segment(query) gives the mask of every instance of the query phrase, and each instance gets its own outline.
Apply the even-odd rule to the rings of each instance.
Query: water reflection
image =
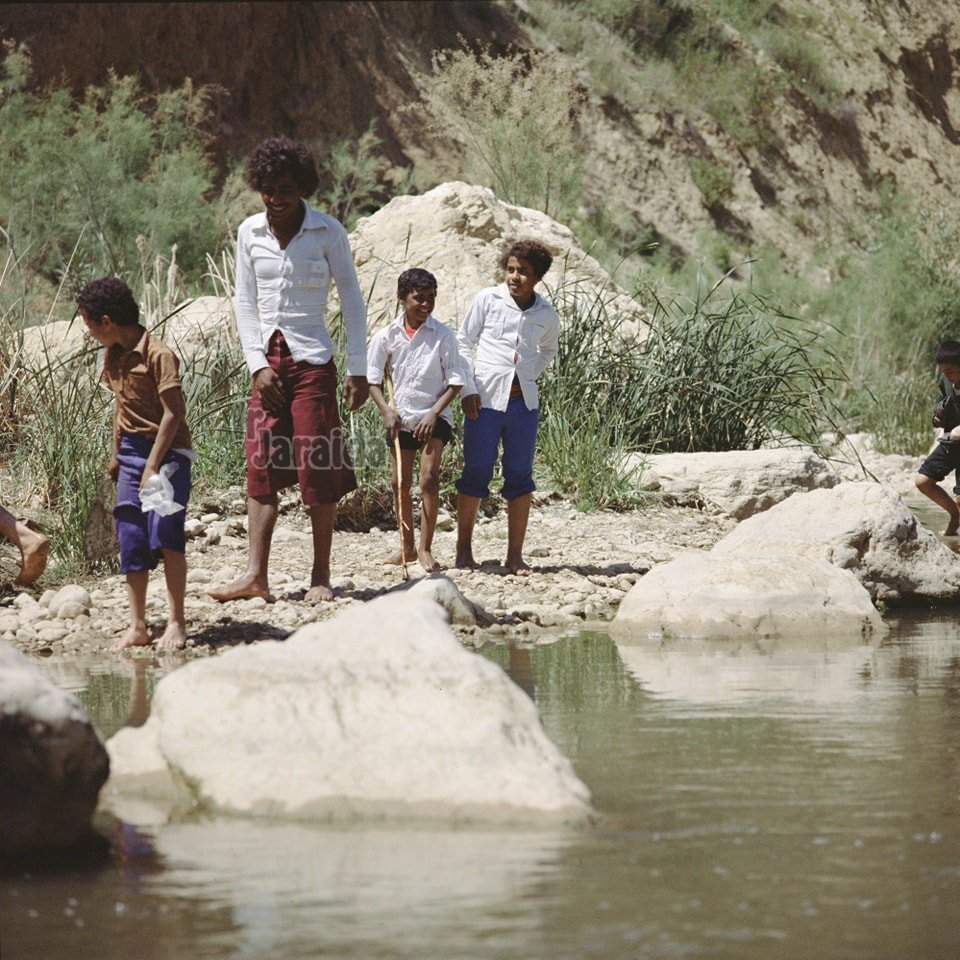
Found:
[[[954,613],[905,611],[889,618],[891,631],[883,640],[865,643],[859,637],[811,639],[808,644],[619,645],[600,632],[537,647],[498,646],[483,650],[534,697],[547,732],[591,788],[601,821],[579,832],[432,827],[377,823],[333,827],[194,816],[167,824],[144,805],[123,807],[121,820],[104,819],[116,849],[109,869],[0,880],[0,919],[5,957],[137,958],[338,957],[618,960],[637,957],[713,957],[729,960],[866,960],[951,958],[960,955],[960,632]],[[149,661],[125,674],[88,672],[83,695],[113,723],[138,719],[161,667]]]

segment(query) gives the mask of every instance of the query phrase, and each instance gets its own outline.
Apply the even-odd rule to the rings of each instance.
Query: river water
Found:
[[[960,628],[956,612],[912,611],[887,615],[890,634],[867,642],[859,637],[811,638],[806,643],[640,644],[619,647],[605,632],[586,633],[533,649],[492,645],[481,653],[502,665],[535,700],[547,731],[592,790],[598,821],[581,829],[436,828],[387,823],[333,827],[207,817],[164,825],[131,807],[123,822],[100,816],[98,827],[112,839],[112,854],[100,865],[0,875],[0,955],[3,960],[159,960],[163,958],[398,958],[452,960],[719,958],[734,960],[956,960],[960,955]],[[38,662],[57,683],[77,692],[106,736],[128,721],[141,722],[156,679],[176,663],[104,660],[88,663]]]

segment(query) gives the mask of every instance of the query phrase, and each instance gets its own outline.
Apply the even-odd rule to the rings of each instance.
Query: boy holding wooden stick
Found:
[[[428,573],[442,569],[431,553],[439,506],[439,475],[443,448],[453,437],[453,418],[448,406],[464,384],[455,334],[432,315],[437,293],[437,279],[426,270],[415,268],[404,271],[398,279],[397,297],[403,310],[395,320],[373,337],[368,349],[369,394],[382,414],[392,461],[392,483],[401,537],[401,551],[385,562],[405,566],[415,555]],[[412,484],[414,453],[420,449],[421,522],[419,548],[415,550],[413,532]],[[381,390],[386,378],[389,398]]]

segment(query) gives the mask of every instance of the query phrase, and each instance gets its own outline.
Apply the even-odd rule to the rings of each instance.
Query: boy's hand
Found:
[[[158,471],[150,466],[145,466],[143,472],[138,490],[142,492],[142,491],[147,482],[154,476],[158,476]]]
[[[472,395],[462,398],[461,403],[464,414],[467,419],[474,420],[478,418],[481,407],[479,394],[472,394]]]
[[[286,402],[286,396],[282,381],[277,373],[271,367],[265,367],[253,373],[253,386],[260,398],[264,409],[269,413],[278,413],[282,411]]]
[[[343,396],[348,405],[349,411],[354,411],[360,408],[367,399],[369,394],[369,385],[366,377],[356,376],[347,376],[345,379]]]
[[[435,412],[430,411],[422,418],[413,430],[413,434],[418,440],[425,441],[431,439],[438,416]]]
[[[382,413],[383,422],[387,432],[392,440],[395,439],[399,432],[401,424],[400,418],[392,409],[388,409]]]
[[[119,473],[119,462],[116,456],[112,456],[107,468],[107,472],[110,479],[115,483],[118,481]]]

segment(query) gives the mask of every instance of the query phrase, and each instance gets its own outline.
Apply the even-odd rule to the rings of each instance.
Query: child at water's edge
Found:
[[[918,490],[947,511],[949,518],[947,525],[943,532],[945,536],[956,536],[960,530],[960,396],[956,393],[960,386],[960,341],[948,340],[939,345],[935,358],[940,372],[940,397],[935,408],[933,425],[944,429],[935,449],[922,463],[915,480]],[[953,498],[939,483],[952,471],[956,471]]]
[[[191,487],[192,448],[179,374],[179,363],[174,353],[139,324],[139,308],[128,285],[120,278],[108,277],[91,282],[78,294],[77,303],[91,336],[105,348],[103,377],[114,392],[116,399],[112,458],[108,470],[117,487],[117,504],[114,513],[120,549],[121,570],[126,576],[131,620],[125,635],[111,648],[117,650],[150,643],[145,617],[146,596],[149,574],[162,556],[170,609],[167,627],[156,643],[163,649],[182,649],[187,641],[184,605],[187,567],[185,556],[184,509],[165,516],[143,510],[140,497],[145,485],[169,462],[177,465],[171,477],[175,502],[185,509]]]
[[[453,418],[448,406],[463,384],[456,338],[452,331],[432,315],[437,293],[437,283],[434,275],[418,267],[403,272],[398,279],[397,297],[403,310],[396,319],[372,338],[368,351],[369,395],[382,413],[392,460],[392,480],[402,545],[400,553],[390,558],[387,563],[406,562],[414,557],[413,513],[411,492],[414,454],[420,449],[421,524],[419,548],[415,553],[425,571],[430,572],[442,569],[431,553],[439,506],[439,475],[443,448],[453,437]],[[381,388],[385,374],[390,376],[395,393],[396,412],[392,409]],[[400,464],[397,463],[396,441],[399,436]]]

